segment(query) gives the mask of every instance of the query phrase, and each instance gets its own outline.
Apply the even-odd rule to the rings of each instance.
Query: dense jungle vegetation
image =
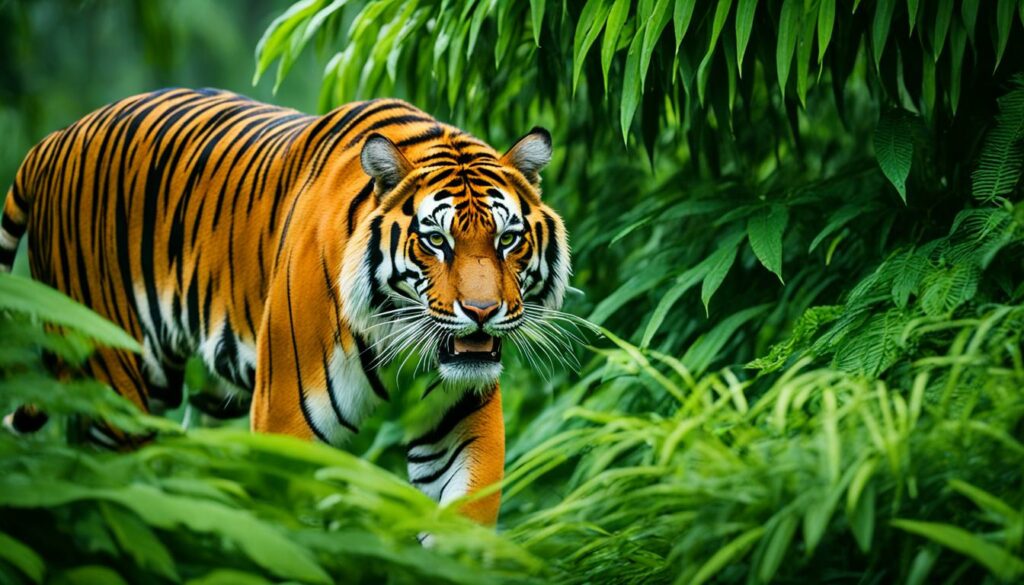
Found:
[[[39,358],[42,348],[78,362],[97,344],[135,345],[115,328],[27,278],[23,251],[13,276],[0,277],[0,411],[31,401],[55,416],[44,432],[26,439],[0,435],[0,581],[7,583],[527,582],[632,583],[998,583],[1024,580],[1024,208],[1021,204],[1024,155],[1024,0],[303,0],[296,2],[50,2],[0,2],[0,176],[7,184],[31,143],[108,101],[163,85],[217,86],[313,112],[367,97],[400,96],[502,148],[536,124],[553,131],[556,158],[544,174],[544,196],[565,217],[574,249],[574,294],[564,308],[604,328],[578,348],[579,372],[510,357],[503,377],[508,445],[502,517],[495,533],[438,508],[404,481],[403,424],[428,380],[393,370],[401,396],[372,419],[349,453],[279,437],[250,435],[243,421],[220,427],[182,410],[165,419],[143,416],[96,382],[51,378]],[[77,414],[100,415],[127,429],[160,431],[158,440],[134,453],[110,454],[64,441],[64,421]],[[422,548],[415,536],[435,533],[436,547]],[[188,384],[201,387],[206,374],[193,367]]]

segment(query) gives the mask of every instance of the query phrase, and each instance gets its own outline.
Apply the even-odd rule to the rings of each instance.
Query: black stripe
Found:
[[[407,450],[423,445],[434,444],[449,434],[460,422],[486,405],[494,396],[493,391],[486,396],[482,396],[476,392],[467,391],[445,414],[440,422],[431,430],[407,444]]]
[[[447,450],[442,450],[436,452],[424,455],[417,455],[409,454],[407,457],[407,462],[412,463],[425,463],[439,459],[447,453]]]
[[[373,352],[368,348],[364,340],[358,335],[352,334],[356,342],[362,368],[373,391],[377,396],[386,401],[389,401],[389,395],[380,380],[375,369],[372,366],[375,356]]]
[[[440,125],[436,125],[421,134],[404,139],[399,142],[395,145],[401,148],[417,145],[435,138],[439,138],[444,134],[443,129]]]
[[[370,180],[350,202],[347,215],[347,235],[351,235],[355,228],[355,224],[356,214],[361,204],[370,197],[373,192],[373,180]]]
[[[412,114],[402,114],[404,115],[392,116],[376,121],[367,128],[361,131],[351,140],[346,144],[346,148],[352,148],[361,142],[365,136],[374,131],[396,125],[405,125],[420,122],[435,122],[432,118],[424,116]]]
[[[322,432],[314,423],[310,414],[308,406],[305,401],[306,396],[302,378],[297,341],[295,333],[295,328],[290,281],[290,264],[286,269],[286,297],[288,308],[290,329],[296,373],[296,382],[299,395],[299,399],[300,409],[306,422],[318,439],[325,443],[330,444],[327,438]]]
[[[445,465],[438,470],[432,473],[414,478],[409,481],[414,484],[432,483],[441,477],[449,470],[463,450],[476,440],[476,436],[467,439],[458,445],[449,458]]]
[[[2,220],[0,220],[0,226],[12,236],[17,239],[20,239],[24,233],[26,228],[26,224],[20,224],[14,221],[10,216],[3,212]]]
[[[6,266],[8,267],[12,266],[15,258],[17,249],[10,249],[0,248],[0,265]]]
[[[330,372],[326,351],[322,349],[322,365],[328,394],[332,408],[340,424],[349,430],[354,433],[358,433],[359,429],[345,417],[338,402],[334,393],[334,385]],[[340,346],[337,350],[341,351]]]

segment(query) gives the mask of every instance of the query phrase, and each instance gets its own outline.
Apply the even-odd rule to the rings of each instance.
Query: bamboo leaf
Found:
[[[793,57],[798,39],[798,35],[801,29],[803,4],[802,0],[784,0],[780,14],[776,56],[777,78],[782,96],[785,97],[785,90]]]
[[[739,0],[737,7],[737,11],[735,21],[736,28],[737,64],[738,73],[742,77],[744,55],[748,44],[754,21],[758,0]]]
[[[791,513],[787,513],[782,518],[765,537],[767,544],[757,570],[757,575],[761,583],[767,583],[771,582],[789,551],[798,523],[798,517]]]
[[[640,347],[647,348],[663,322],[669,311],[683,294],[704,279],[711,267],[711,256],[678,277],[670,288],[661,298],[650,318],[644,332]]]
[[[536,46],[540,48],[540,39],[541,29],[543,21],[545,9],[545,0],[530,0],[531,15],[531,19],[534,41]]]
[[[576,93],[580,76],[582,72],[584,61],[592,46],[597,39],[604,26],[612,5],[601,1],[591,1],[586,4],[580,16],[574,39],[573,60],[573,94]]]
[[[758,527],[747,530],[720,548],[704,563],[690,581],[690,585],[700,585],[708,581],[720,572],[725,567],[737,562],[757,540],[761,538],[765,531],[764,527]]]
[[[673,12],[673,20],[674,32],[676,43],[676,49],[677,53],[680,45],[688,30],[693,15],[697,0],[676,0]]]
[[[937,10],[932,42],[933,46],[933,58],[937,62],[943,50],[950,27],[954,5],[953,0],[939,0]]]
[[[966,47],[966,33],[962,26],[957,23],[952,24],[950,36],[951,52],[950,61],[951,72],[947,86],[949,94],[949,101],[953,115],[955,116],[958,109],[961,86],[961,76],[964,52]]]
[[[1024,521],[1024,515],[1003,500],[984,490],[961,480],[952,479],[948,481],[950,488],[970,499],[973,503],[986,512],[995,520],[1004,525],[1011,525]]]
[[[620,110],[620,124],[624,143],[628,143],[628,137],[631,127],[642,93],[642,83],[640,78],[641,48],[643,35],[642,31],[638,31],[630,44],[625,65]]]
[[[1002,581],[1012,581],[1024,574],[1024,561],[1008,552],[959,527],[943,523],[898,519],[890,521],[895,528],[924,537],[949,549],[960,553],[971,558],[986,568]]]
[[[95,313],[91,310],[59,292],[33,280],[5,273],[0,273],[0,308],[27,314],[46,322],[74,329],[106,346],[129,350],[137,353],[141,351],[141,347],[137,341],[113,323]]]
[[[42,558],[30,548],[19,541],[0,531],[0,558],[16,568],[35,583],[42,583],[46,570],[46,566]]]
[[[732,4],[732,0],[718,0],[712,26],[710,40],[705,54],[698,68],[697,75],[698,83],[697,87],[698,91],[698,99],[702,105],[705,100],[705,90],[710,71],[709,70],[712,58],[721,32],[727,20]]]
[[[907,3],[908,14],[909,30],[909,35],[913,35],[914,28],[917,20],[919,8],[919,0],[908,0]]]
[[[872,545],[876,513],[875,486],[872,482],[866,486],[851,512],[848,508],[848,520],[850,528],[861,551],[866,553],[870,550]]]
[[[970,41],[973,45],[975,41],[975,32],[980,0],[963,0],[961,7],[961,18],[967,34]]]
[[[895,7],[895,0],[879,0],[876,6],[872,28],[872,52],[874,59],[876,71],[880,71],[880,66],[881,58],[887,42],[891,21]]]
[[[813,13],[805,13],[803,19],[803,24],[797,51],[797,92],[802,106],[806,107],[806,95],[810,80],[809,70],[811,63],[811,54],[814,43],[815,34],[814,33],[817,20]]]
[[[821,66],[831,40],[834,26],[835,16],[835,0],[821,0],[819,8],[817,27],[818,35],[818,60],[819,66]]]
[[[738,246],[744,237],[742,233],[731,237],[709,257],[708,272],[703,281],[702,286],[701,297],[707,314],[709,314],[709,303],[711,298],[720,286],[731,268],[735,259]]]
[[[998,69],[1005,51],[1013,21],[1013,17],[1016,0],[998,0],[996,14],[996,27],[997,31],[996,42],[996,61],[994,69]]]
[[[629,13],[630,4],[629,0],[616,0],[610,11],[604,36],[602,41],[601,54],[601,60],[604,83],[604,88],[606,95],[608,91],[609,72],[612,60],[617,48],[620,35]]]
[[[662,32],[667,25],[671,16],[669,9],[670,0],[657,0],[655,6],[644,27],[643,41],[641,51],[641,60],[639,66],[639,70],[641,78],[641,89],[645,88],[645,83],[651,60],[657,42],[661,36]]]

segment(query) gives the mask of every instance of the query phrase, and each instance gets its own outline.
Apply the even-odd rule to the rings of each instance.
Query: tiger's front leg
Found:
[[[475,493],[502,480],[504,472],[505,439],[500,390],[496,385],[492,390],[486,392],[466,391],[460,399],[444,413],[434,427],[409,443],[407,455],[408,473],[412,484],[443,505],[469,494]],[[500,490],[465,504],[459,509],[462,514],[482,524],[493,525],[497,521],[500,503]]]
[[[309,440],[317,440],[338,447],[343,446],[359,430],[358,426],[388,395],[374,373],[364,368],[365,356],[370,355],[341,319],[333,285],[334,280],[325,267],[321,272],[303,269],[302,264],[289,262],[272,283],[257,341],[257,372],[251,412],[251,426],[253,431],[286,434]]]

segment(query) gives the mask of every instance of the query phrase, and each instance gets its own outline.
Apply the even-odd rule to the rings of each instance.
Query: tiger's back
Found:
[[[210,369],[232,385],[251,392],[256,378],[256,342],[268,287],[283,248],[287,229],[295,217],[298,195],[324,172],[328,155],[335,162],[358,158],[358,151],[344,145],[381,122],[438,126],[430,117],[397,100],[353,103],[318,118],[218,90],[168,89],[127,98],[109,105],[48,136],[30,151],[18,172],[4,208],[0,263],[10,267],[18,237],[28,228],[30,266],[33,277],[58,289],[124,328],[145,346],[143,356],[101,350],[87,366],[87,374],[106,381],[143,409],[180,404],[184,362],[198,354]],[[313,206],[321,214],[345,213],[350,227],[372,188],[364,178],[354,186],[341,177],[331,199],[323,198]]]

